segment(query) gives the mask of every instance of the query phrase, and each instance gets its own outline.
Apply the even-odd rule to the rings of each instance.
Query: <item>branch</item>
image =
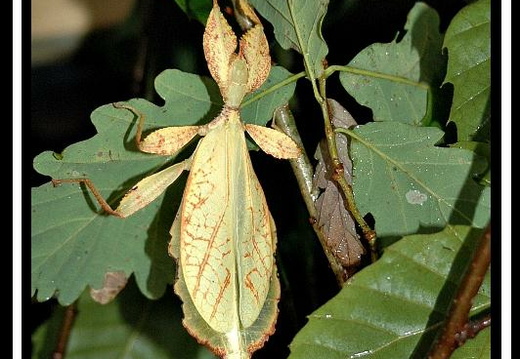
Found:
[[[469,312],[471,308],[473,299],[477,293],[482,283],[491,261],[491,230],[489,225],[481,238],[477,248],[474,253],[472,260],[465,273],[451,306],[444,330],[429,354],[427,359],[445,359],[449,358],[455,349],[464,343],[468,333],[470,332],[474,334],[490,324],[490,318],[477,326],[469,324]]]
[[[77,312],[76,301],[74,303],[66,307],[59,333],[58,341],[54,350],[52,354],[52,359],[62,359],[65,357],[65,353],[68,342],[73,324],[76,317]]]
[[[314,172],[313,168],[308,157],[304,150],[297,159],[290,159],[289,161],[294,172],[303,198],[310,216],[310,221],[314,230],[323,249],[330,266],[335,275],[337,282],[341,287],[348,277],[345,270],[336,256],[331,251],[327,244],[327,240],[319,226],[316,219],[318,216],[316,209],[315,202],[317,195],[312,192],[312,183]],[[302,150],[304,149],[302,141],[295,124],[294,118],[287,104],[278,108],[274,114],[274,120],[276,127],[293,139]]]

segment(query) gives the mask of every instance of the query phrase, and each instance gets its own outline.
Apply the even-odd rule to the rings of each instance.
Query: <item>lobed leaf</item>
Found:
[[[173,205],[162,217],[157,214],[164,196],[129,218],[123,219],[98,213],[98,205],[89,192],[84,192],[78,184],[63,184],[55,188],[49,183],[32,189],[32,293],[37,295],[39,301],[47,300],[55,294],[61,304],[71,304],[88,285],[100,288],[106,271],[122,271],[128,276],[134,272],[140,289],[150,298],[156,298],[163,294],[165,285],[173,280],[173,266],[166,253],[167,244],[169,239],[166,221],[175,214],[173,198],[168,199]],[[59,160],[51,151],[44,152],[34,159],[34,168],[41,173],[56,178],[88,177],[92,180],[100,192],[113,205],[139,178],[157,169],[165,163],[165,159],[125,149],[125,135],[134,117],[127,111],[121,111],[109,104],[94,110],[92,117],[99,133],[91,139],[70,146],[64,150]]]
[[[174,264],[167,254],[170,227],[182,194],[182,180],[178,180],[167,193],[128,218],[122,219],[100,213],[98,204],[89,191],[77,184],[62,184],[55,188],[49,183],[32,189],[32,289],[32,293],[41,302],[55,295],[63,306],[72,303],[88,284],[98,288],[102,286],[105,271],[122,271],[128,276],[135,274],[138,286],[147,297],[156,298],[162,295],[167,284],[172,283],[174,275]],[[130,111],[105,104],[90,115],[98,133],[92,138],[69,146],[59,156],[47,150],[34,159],[34,168],[40,173],[56,179],[88,177],[114,208],[125,193],[141,179],[170,164],[171,158],[142,153],[136,148],[132,131],[137,119]],[[125,103],[145,116],[145,135],[151,129],[177,125],[190,125],[208,122],[221,108],[221,98],[215,83],[211,79],[175,70],[166,70],[157,77],[155,83],[158,94],[165,100],[164,105],[159,106],[143,99],[132,99]],[[270,120],[274,108],[288,101],[295,86],[288,86],[261,96],[262,92],[291,75],[285,70],[274,67],[269,78],[243,112],[246,121],[263,125]]]
[[[435,83],[437,74],[446,65],[441,53],[442,36],[439,32],[439,18],[436,11],[424,3],[418,1],[409,13],[405,27],[406,34],[400,39],[398,35],[391,43],[378,43],[370,45],[351,60],[345,72],[340,73],[340,80],[343,86],[359,103],[372,109],[374,121],[397,121],[417,125],[430,121],[425,121],[430,84]]]
[[[486,169],[486,161],[469,150],[454,148],[445,148],[434,146],[444,134],[441,130],[431,127],[417,127],[400,123],[381,122],[368,124],[352,130],[351,157],[354,163],[354,175],[353,188],[358,209],[363,213],[371,213],[375,219],[375,228],[379,237],[400,236],[425,231],[435,231],[445,227],[447,223],[469,225],[479,228],[486,226],[490,216],[490,188],[479,186],[473,178]]]
[[[490,52],[491,48],[490,41],[490,0],[478,0],[468,5],[458,12],[451,22],[447,30],[443,46],[448,50],[448,67],[445,82],[452,83],[454,87],[453,100],[449,120],[457,125],[458,141],[480,140],[485,141],[489,140],[491,114],[490,103],[491,84],[490,73],[491,65]]]
[[[378,261],[353,276],[336,296],[309,316],[309,321],[296,336],[290,346],[291,352],[290,359],[311,358],[424,358],[431,345],[433,339],[449,309],[449,305],[461,279],[463,270],[475,248],[483,231],[466,226],[450,226],[440,232],[428,235],[411,235],[388,247]],[[490,276],[489,271],[474,301],[470,315],[475,315],[490,309]],[[469,347],[464,351],[473,355],[481,352],[481,345],[473,348]]]

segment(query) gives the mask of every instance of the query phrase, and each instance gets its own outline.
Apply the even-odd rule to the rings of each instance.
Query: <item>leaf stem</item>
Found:
[[[272,86],[267,89],[262,91],[258,91],[258,93],[244,101],[241,105],[241,107],[245,107],[250,104],[261,99],[262,97],[266,96],[271,93],[276,91],[281,88],[293,82],[294,82],[303,77],[307,74],[303,71],[302,72],[295,74]]]
[[[360,75],[382,79],[388,80],[394,82],[400,83],[406,85],[418,87],[427,90],[429,89],[429,85],[427,83],[414,81],[407,78],[379,72],[356,68],[355,67],[338,65],[332,65],[325,69],[324,73],[324,77],[328,77],[337,71],[343,72],[347,72],[353,74]]]
[[[466,271],[450,308],[448,317],[445,324],[443,332],[428,355],[428,359],[446,359],[450,357],[455,349],[464,342],[460,338],[468,329],[468,319],[473,299],[481,286],[491,261],[491,229],[489,225],[480,240],[478,246],[473,254],[472,260]],[[490,323],[490,320],[485,322]]]

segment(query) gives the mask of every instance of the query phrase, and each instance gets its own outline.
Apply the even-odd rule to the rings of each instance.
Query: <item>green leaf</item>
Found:
[[[434,146],[444,136],[441,130],[431,127],[418,127],[401,123],[379,122],[360,126],[349,133],[352,138],[351,147],[351,155],[354,165],[354,178],[353,187],[356,203],[361,213],[372,213],[375,219],[375,228],[379,237],[398,236],[415,233],[419,231],[434,231],[445,227],[447,223],[471,225],[478,228],[484,227],[488,222],[490,214],[490,188],[479,186],[472,177],[485,170],[486,163],[482,158],[467,150],[455,148],[445,148]]]
[[[276,39],[283,49],[293,49],[303,55],[306,70],[309,78],[314,79],[320,77],[323,71],[323,62],[328,52],[328,47],[321,33],[322,23],[327,10],[329,0],[290,0],[286,1],[274,0],[252,0],[251,2],[261,15],[267,19],[273,26]]]
[[[467,141],[460,141],[462,142],[457,142],[449,146],[451,147],[467,149],[486,159],[488,165],[486,171],[483,172],[482,175],[478,176],[482,185],[491,185],[491,169],[490,165],[491,161],[491,148],[490,144],[485,142]]]
[[[478,0],[465,7],[456,14],[449,26],[446,33],[444,44],[448,51],[448,67],[445,82],[450,82],[454,85],[453,102],[449,120],[457,125],[458,141],[475,140],[489,141],[491,111],[490,104],[491,80],[490,82],[490,0]]]
[[[134,273],[140,290],[149,298],[156,298],[162,295],[167,284],[172,283],[174,275],[174,264],[167,254],[167,246],[170,238],[169,230],[182,195],[182,180],[178,180],[167,193],[130,217],[122,219],[99,213],[99,205],[90,192],[76,184],[62,184],[55,188],[49,183],[32,190],[32,295],[36,294],[39,301],[47,300],[55,294],[61,304],[71,304],[88,284],[100,288],[106,271],[122,271],[128,276]],[[142,153],[136,147],[132,131],[136,118],[130,111],[106,105],[95,110],[91,116],[98,133],[90,139],[68,146],[59,157],[48,150],[34,158],[34,168],[42,174],[56,179],[89,178],[114,209],[121,197],[142,178],[171,163],[173,159]],[[165,70],[156,79],[155,84],[158,94],[166,101],[162,107],[142,99],[131,99],[127,103],[145,116],[145,129],[153,129],[169,126],[205,123],[212,119],[221,109],[221,98],[215,83],[209,78],[174,70]],[[275,67],[262,89],[257,92],[258,97],[243,108],[244,119],[249,122],[263,125],[271,119],[273,109],[288,101],[294,89],[294,83],[269,93],[269,88],[289,77],[290,73],[283,69]]]
[[[32,290],[40,301],[48,299],[56,294],[61,304],[71,304],[88,284],[100,288],[106,271],[121,270],[128,276],[135,272],[137,281],[143,292],[151,298],[156,298],[163,294],[166,284],[173,282],[173,263],[166,253],[169,238],[167,222],[173,220],[175,204],[173,197],[167,197],[170,203],[161,216],[157,213],[165,197],[162,197],[134,215],[124,220],[111,216],[98,214],[98,204],[89,192],[82,190],[78,184],[63,184],[55,188],[48,183],[32,190]],[[90,178],[101,193],[112,205],[143,176],[155,170],[167,161],[163,158],[127,149],[125,138],[134,116],[129,112],[106,105],[93,112],[92,119],[99,133],[91,139],[66,147],[59,160],[49,150],[34,158],[34,168],[41,173],[56,178],[70,178],[85,177]]]
[[[291,352],[290,359],[311,358],[315,359],[354,358],[425,358],[434,337],[446,315],[463,273],[483,231],[465,226],[449,226],[439,233],[426,235],[411,235],[386,248],[384,253],[378,261],[353,276],[336,296],[309,316],[309,321],[296,336],[290,346]],[[470,315],[476,315],[491,308],[489,271],[474,301]],[[480,352],[476,349],[473,353]]]
[[[440,72],[445,66],[445,60],[441,54],[442,37],[439,31],[439,18],[437,12],[424,3],[418,1],[409,13],[405,27],[406,33],[400,41],[398,36],[393,42],[385,44],[377,43],[369,46],[358,54],[348,65],[344,72],[340,73],[340,80],[344,88],[361,104],[372,108],[374,121],[397,121],[417,125],[428,121],[424,118],[427,110],[428,93],[432,83],[436,83]]]
[[[130,285],[114,301],[106,305],[99,304],[92,300],[86,290],[77,302],[77,312],[67,345],[65,357],[69,359],[104,358],[134,358],[211,359],[216,358],[208,350],[201,346],[189,335],[181,324],[182,316],[179,299],[170,294],[157,301],[150,301],[143,297],[134,286]],[[33,335],[33,359],[51,357],[51,350],[55,348],[65,307],[58,307],[49,321],[43,324]]]
[[[205,0],[174,0],[177,4],[189,17],[197,20],[203,24],[206,24],[207,19],[210,11],[212,7],[212,2]]]
[[[296,84],[294,81],[280,87],[279,86],[293,75],[284,68],[280,66],[276,66],[271,69],[269,76],[262,86],[255,92],[246,96],[241,107],[241,117],[244,122],[260,125],[264,125],[271,120],[275,109],[287,103],[293,95]],[[277,90],[271,92],[273,88]]]

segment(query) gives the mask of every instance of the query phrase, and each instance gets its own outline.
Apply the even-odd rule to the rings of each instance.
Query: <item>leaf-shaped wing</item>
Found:
[[[180,265],[183,269],[184,279],[198,312],[213,329],[219,332],[230,332],[240,327],[247,328],[256,320],[264,304],[270,285],[274,262],[274,241],[267,204],[261,187],[251,165],[247,149],[242,125],[238,119],[238,111],[229,115],[237,118],[233,121],[225,122],[220,126],[211,130],[201,141],[196,151],[186,186],[181,212]]]
[[[261,187],[250,162],[242,124],[237,111],[226,110],[221,116],[226,116],[229,120],[216,119],[217,125],[200,141],[194,156],[181,207],[171,230],[172,238],[169,249],[170,255],[178,259],[179,269],[174,291],[182,298],[185,315],[184,323],[189,332],[219,355],[227,354],[250,353],[262,346],[267,337],[273,333],[276,320],[279,287],[274,260],[276,240],[275,228]]]

